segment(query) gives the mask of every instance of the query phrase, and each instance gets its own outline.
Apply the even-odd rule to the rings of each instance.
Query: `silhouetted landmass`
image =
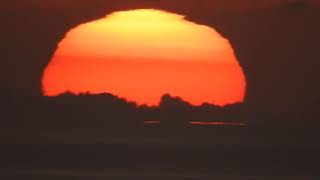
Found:
[[[263,135],[268,138],[272,139],[282,135],[287,136],[291,134],[295,134],[294,138],[301,136],[301,138],[318,135],[319,121],[315,120],[318,108],[316,104],[301,114],[301,118],[297,120],[280,120],[270,119],[268,123],[253,123],[257,120],[250,118],[256,118],[260,119],[265,118],[263,114],[252,116],[251,111],[247,111],[246,104],[234,104],[223,107],[212,105],[205,103],[200,106],[194,106],[178,97],[173,97],[168,94],[163,96],[159,105],[154,107],[144,106],[139,106],[134,102],[129,102],[124,99],[107,93],[94,95],[90,94],[84,94],[76,95],[68,92],[55,97],[33,96],[18,96],[3,93],[1,97],[1,105],[2,109],[0,126],[2,134],[14,134],[18,138],[27,135],[35,139],[47,136],[52,138],[71,135],[75,137],[122,137],[126,138],[135,137],[162,137],[171,138],[182,137],[209,139],[214,138],[218,135],[224,136],[237,135],[241,132],[245,141],[249,133],[255,136]],[[212,122],[235,123],[242,123],[246,126],[218,125],[192,125],[191,122]],[[144,124],[149,121],[161,122],[158,124]]]
[[[158,107],[139,106],[135,103],[126,101],[126,100],[107,93],[94,95],[86,94],[75,95],[68,92],[54,97],[30,96],[18,96],[4,95],[1,99],[3,121],[1,127],[3,131],[22,131],[54,133],[62,132],[79,133],[90,133],[109,134],[113,132],[120,134],[127,133],[130,131],[137,131],[145,126],[144,121],[161,121],[160,125],[163,130],[173,128],[183,129],[190,125],[190,121],[212,122],[210,121],[225,122],[231,121],[236,122],[244,121],[232,113],[235,108],[237,110],[233,113],[241,113],[241,109],[235,107],[239,105],[231,105],[224,108],[212,105],[206,104],[196,107],[184,101],[178,97],[172,97],[168,94],[163,96],[161,102]]]

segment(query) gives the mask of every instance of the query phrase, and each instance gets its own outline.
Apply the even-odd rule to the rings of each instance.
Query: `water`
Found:
[[[247,179],[260,180],[269,179],[294,180],[298,179],[307,180],[319,179],[320,175],[319,166],[320,159],[318,153],[320,148],[272,146],[273,147],[245,146],[241,147],[237,146],[216,146],[176,143],[160,143],[155,143],[150,142],[136,143],[126,143],[122,142],[85,144],[83,143],[72,144],[68,143],[54,144],[37,143],[13,144],[2,144],[0,151],[0,174],[1,180],[14,180],[18,179],[47,180],[53,179],[66,180],[78,179],[81,180],[110,179],[118,180],[137,179],[168,180],[166,179],[189,180],[198,179],[203,180],[212,179],[229,180],[233,179],[238,180]]]

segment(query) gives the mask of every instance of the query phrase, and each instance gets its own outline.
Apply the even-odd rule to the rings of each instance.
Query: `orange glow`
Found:
[[[219,125],[232,126],[246,126],[246,124],[244,123],[233,123],[217,122],[190,122],[190,124],[195,125],[211,125],[215,126]]]
[[[218,122],[195,122],[193,121],[188,123],[192,125],[209,126],[246,126],[246,124],[244,123],[234,123]],[[144,124],[147,125],[160,125],[161,123],[161,121],[145,121]]]
[[[88,92],[93,94],[107,92],[141,104],[154,105],[158,104],[162,95],[169,93],[174,96],[178,96],[194,105],[199,105],[205,102],[220,105],[224,105],[237,102],[242,102],[245,94],[245,77],[239,65],[229,42],[220,35],[212,28],[185,20],[183,16],[158,10],[142,9],[114,13],[96,21],[84,24],[72,29],[60,43],[50,63],[45,70],[43,78],[43,89],[44,95],[53,96],[68,91],[78,94]]]
[[[150,125],[148,124],[153,125],[158,125],[162,122],[160,121],[145,121],[144,124],[146,125]]]

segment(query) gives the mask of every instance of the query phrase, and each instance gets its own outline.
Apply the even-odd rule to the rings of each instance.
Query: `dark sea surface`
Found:
[[[84,143],[72,143],[68,142],[60,143],[47,142],[17,143],[2,143],[0,151],[0,180],[14,180],[18,179],[29,180],[49,180],[53,179],[64,180],[71,180],[75,179],[84,180],[100,180],[104,179],[125,180],[129,179],[140,180],[148,179],[161,180],[191,180],[195,179],[204,180],[210,179],[227,180],[240,180],[244,179],[261,180],[269,179],[282,180],[307,180],[320,179],[320,154],[319,156],[320,148],[317,146],[293,146],[279,144],[269,145],[263,143],[238,145],[233,144],[200,143],[190,142],[181,140],[173,142],[172,140],[158,139],[150,140],[134,141],[118,140],[106,142]]]

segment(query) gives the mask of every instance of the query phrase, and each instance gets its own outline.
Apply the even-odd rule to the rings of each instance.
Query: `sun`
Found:
[[[101,19],[80,25],[69,31],[64,39],[60,42],[54,55],[45,70],[42,81],[44,96],[55,96],[68,91],[78,94],[88,92],[94,94],[107,92],[136,102],[140,105],[157,105],[164,94],[170,94],[174,96],[178,96],[194,105],[199,105],[203,103],[209,103],[219,105],[225,105],[243,101],[245,94],[245,77],[228,40],[224,38],[212,28],[187,21],[184,16],[154,9],[137,9],[139,10],[122,11],[113,13]]]

